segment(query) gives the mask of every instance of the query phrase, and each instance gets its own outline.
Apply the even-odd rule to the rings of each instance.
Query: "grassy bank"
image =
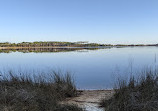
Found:
[[[132,76],[129,82],[125,81],[119,81],[117,87],[116,89],[115,87],[115,93],[112,98],[108,100],[104,99],[102,101],[100,104],[102,107],[105,107],[105,111],[158,111],[158,72],[150,71],[145,71],[142,76],[136,79],[133,77]]]
[[[6,73],[2,73],[0,79],[0,107],[1,111],[81,111],[83,110],[77,107],[78,106],[70,105],[62,105],[58,103],[68,97],[73,97],[77,95],[76,87],[70,74],[67,74],[64,76],[61,74],[54,72],[46,76],[41,74],[37,76],[33,75],[29,77],[29,74],[22,74],[20,71],[17,75],[17,72],[16,74],[10,71]]]

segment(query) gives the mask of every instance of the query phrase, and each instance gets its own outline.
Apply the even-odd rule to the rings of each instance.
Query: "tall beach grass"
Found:
[[[53,72],[47,75],[42,74],[29,76],[32,74],[24,74],[21,72],[14,74],[16,73],[12,71],[8,71],[4,73],[1,73],[0,82],[0,111],[82,111],[82,109],[74,105],[62,105],[58,103],[68,97],[72,97],[77,96],[77,91],[73,79],[70,74],[69,72],[65,75],[64,75],[58,72]]]
[[[144,70],[140,77],[136,78],[135,77],[131,77],[129,81],[125,80],[119,80],[119,81],[116,88],[114,88],[115,93],[114,93],[113,97],[108,100],[104,99],[101,101],[100,105],[105,108],[105,111],[158,111],[158,73],[155,69],[155,71],[150,70],[146,70],[145,72]]]

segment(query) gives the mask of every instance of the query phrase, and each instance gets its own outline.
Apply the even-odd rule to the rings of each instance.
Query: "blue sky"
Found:
[[[133,43],[135,44],[140,43],[158,43],[158,0],[0,0],[0,42],[5,42],[7,41],[11,42],[34,41],[85,41],[101,43],[109,43],[113,44],[122,43],[128,44]]]

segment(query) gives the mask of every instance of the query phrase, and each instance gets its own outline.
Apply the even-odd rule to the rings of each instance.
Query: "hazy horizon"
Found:
[[[158,1],[156,0],[120,0],[0,0],[0,42],[18,42],[49,41],[68,41],[72,42],[81,41],[88,41],[91,43],[116,44],[158,44]]]

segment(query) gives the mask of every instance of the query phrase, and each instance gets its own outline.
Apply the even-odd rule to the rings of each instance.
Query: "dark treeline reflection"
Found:
[[[52,52],[65,52],[78,51],[80,52],[85,51],[83,52],[87,51],[92,50],[107,49],[110,49],[110,47],[105,47],[107,48],[103,47],[105,48],[24,48],[10,49],[0,49],[0,53],[6,53],[17,52],[28,53],[32,52],[37,53]]]

